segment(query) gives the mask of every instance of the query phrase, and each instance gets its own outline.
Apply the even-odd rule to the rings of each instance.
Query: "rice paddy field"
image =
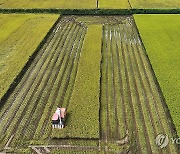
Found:
[[[180,134],[180,118],[179,120],[180,108],[179,104],[180,96],[179,92],[180,90],[180,82],[178,78],[179,78],[180,74],[179,68],[180,64],[179,60],[180,58],[180,54],[178,50],[180,47],[180,35],[179,31],[180,23],[180,15],[135,15],[135,20],[139,30],[141,36],[143,41],[146,48],[147,53],[150,60],[156,76],[161,88],[165,98],[172,117],[177,129],[178,133],[179,136]]]
[[[144,8],[151,9],[149,8],[164,9],[174,9],[178,8],[179,10],[180,6],[180,1],[178,0],[129,0],[132,7],[133,8]]]
[[[180,97],[179,62],[180,34],[179,30],[180,24],[180,14],[145,14],[149,11],[153,13],[172,12],[178,13],[180,6],[179,0],[53,0],[0,0],[0,47],[0,153],[25,153],[46,154],[50,153],[57,154],[85,153],[102,154],[116,153],[129,154],[180,154],[179,140],[180,132],[180,107],[179,103]],[[58,106],[66,108],[65,127],[61,129],[52,127],[52,117]],[[132,14],[139,11],[144,14]]]
[[[16,77],[20,72],[27,62],[41,41],[46,35],[49,30],[57,19],[59,15],[36,15],[30,14],[22,15],[12,14],[14,15],[6,14],[0,14],[0,99],[4,95]]]
[[[0,0],[0,8],[25,8],[29,9],[34,8],[52,8],[69,9],[89,9],[96,8],[97,6],[97,1],[95,0],[62,0],[34,0],[15,0],[17,1],[11,0]]]
[[[180,1],[178,0],[67,0],[53,0],[53,2],[50,0],[35,0],[37,1],[31,0],[0,0],[0,8],[12,9],[16,8],[17,9],[48,9],[46,8],[52,9],[50,8],[57,9],[97,9],[95,8],[104,9],[132,9],[130,8],[137,9],[149,9],[153,8],[160,9],[180,9]]]
[[[130,9],[130,4],[128,0],[99,0],[99,6],[98,4],[99,8],[104,9]]]
[[[7,151],[37,153],[56,153],[61,152],[68,153],[80,151],[96,153],[117,153],[121,152],[126,153],[179,153],[176,144],[169,144],[166,148],[161,149],[156,145],[155,140],[156,136],[161,133],[166,134],[172,138],[175,134],[171,126],[171,121],[163,104],[165,103],[159,90],[160,87],[156,83],[150,63],[136,28],[134,20],[132,16],[62,16],[59,20],[43,46],[41,48],[35,58],[27,69],[19,83],[10,95],[1,108],[0,117],[0,147]],[[67,108],[66,127],[62,130],[52,129],[51,122],[51,118],[57,106],[61,106]]]

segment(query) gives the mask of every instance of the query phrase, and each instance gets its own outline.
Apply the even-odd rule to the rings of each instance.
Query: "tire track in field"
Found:
[[[20,121],[22,121],[22,119],[19,121],[17,121],[17,126],[21,126],[23,125],[20,125]],[[23,112],[22,115],[20,116],[23,116]],[[15,127],[14,126],[14,128],[15,128]]]
[[[31,119],[32,117],[34,115],[32,115],[36,110],[38,103],[40,100],[43,94],[43,91],[47,86],[49,82],[53,71],[55,67],[56,63],[57,62],[59,57],[61,53],[61,49],[60,52],[57,52],[58,54],[54,61],[47,77],[44,82],[46,84],[41,83],[43,84],[43,88],[42,86],[41,90],[39,90],[39,93],[36,100],[34,104],[35,104],[35,105],[32,110],[31,114],[28,119],[30,119],[30,120],[28,120],[27,120],[25,125],[23,126],[25,126],[22,131],[21,134],[28,134],[28,132],[34,132],[31,130],[29,130],[28,123],[30,121],[30,125],[31,123]],[[44,98],[48,97],[48,95],[50,95],[51,90],[55,80],[56,79],[55,76],[52,82],[53,84],[50,84],[50,86],[49,90],[47,90],[46,96]],[[65,50],[62,58],[59,64],[57,71],[58,73],[58,69],[59,71],[61,67],[64,60],[66,53],[65,55]],[[74,31],[77,27],[75,24]],[[64,41],[65,42],[68,37],[66,37]],[[45,68],[44,72],[48,71]],[[56,52],[59,49],[55,49]],[[63,43],[62,43],[63,45],[65,44]],[[27,128],[28,130],[26,130]],[[45,102],[44,103],[45,105]]]
[[[74,77],[73,84],[74,85],[76,76],[78,67],[78,64],[80,56],[82,45],[81,43],[83,43],[85,37],[86,31],[85,27],[84,30],[84,31],[81,35],[79,40],[78,47],[76,50],[77,50],[75,57],[73,59],[70,70],[71,70],[68,75],[68,77],[66,81],[65,86],[66,90],[64,91],[63,92],[63,93],[60,98],[62,98],[59,100],[64,100],[65,96],[66,96],[65,94],[67,90],[69,81],[70,81],[70,77],[73,69],[73,63],[76,61],[77,61],[77,64],[75,68],[74,68],[76,71],[74,72],[76,72]],[[68,109],[69,103],[69,101],[67,101],[67,103],[65,107],[66,108]],[[70,94],[68,100],[70,100],[71,95]],[[74,86],[72,86],[72,87],[71,94],[73,90],[73,88]]]
[[[124,62],[125,74],[126,80],[126,84],[129,96],[128,99],[129,105],[131,109],[131,112],[133,120],[131,121],[133,121],[133,125],[134,129],[133,131],[135,131],[135,134],[137,142],[135,144],[137,145],[136,148],[139,154],[141,154],[142,153],[140,149],[141,149],[141,146],[139,141],[139,139],[140,141],[137,127],[137,123],[135,117],[135,113],[133,109],[134,108],[133,105],[132,94],[130,86],[130,80],[128,71],[127,67],[127,63],[125,57],[125,50],[123,44],[123,36],[122,36],[123,34],[121,30],[121,28],[119,25],[119,33],[120,31],[118,39],[120,39],[119,42],[120,40],[120,45],[119,49],[120,49],[122,50],[118,52],[121,53],[123,64]]]
[[[47,42],[39,53],[37,57],[37,59],[36,57],[33,64],[31,64],[30,69],[28,69],[25,75],[24,74],[25,78],[24,77],[22,78],[23,82],[19,83],[17,87],[13,93],[14,95],[15,93],[15,95],[12,100],[11,102],[5,110],[1,115],[1,118],[0,119],[3,119],[6,114],[9,110],[13,104],[17,96],[23,88],[24,87],[24,83],[29,79],[29,76],[30,78],[35,66],[37,66],[38,63],[39,65],[38,61],[39,63],[39,59],[41,59],[46,52],[42,52],[45,51],[47,51],[49,54],[50,50],[47,50],[47,47],[50,42],[52,42],[55,34],[53,33],[48,40],[48,42]],[[37,71],[38,73],[41,68],[43,64],[44,63],[41,63],[39,68]],[[47,60],[48,55],[47,53],[46,56],[43,58],[45,62],[46,58]],[[52,45],[53,47],[55,43],[55,40]],[[11,100],[10,96],[9,99]],[[27,73],[27,77],[26,75]],[[56,37],[57,39],[57,36]],[[7,101],[8,103],[8,100]]]
[[[104,25],[103,28],[103,37],[106,38],[102,40],[102,56],[103,54],[102,61],[102,77],[103,75],[101,82],[101,89],[104,88],[103,93],[101,90],[101,95],[105,95],[105,99],[104,102],[102,97],[101,99],[101,103],[107,102],[102,106],[106,105],[106,109],[101,109],[101,112],[105,112],[106,116],[105,120],[103,117],[103,113],[100,114],[101,118],[100,122],[104,122],[101,125],[102,130],[101,133],[101,139],[106,141],[106,144],[108,141],[112,142],[116,142],[121,144],[125,144],[127,142],[124,139],[125,136],[121,136],[120,132],[120,128],[118,112],[120,112],[117,108],[117,92],[121,93],[115,88],[120,85],[116,83],[115,78],[115,64],[114,60],[116,59],[119,60],[116,56],[118,52],[116,47],[117,43],[117,39],[114,38],[116,34],[115,33],[115,26],[117,25]],[[121,76],[119,76],[119,71],[117,79],[121,80]],[[121,130],[125,135],[126,133],[124,130],[123,126],[122,125],[123,130]],[[113,123],[116,125],[111,126],[112,124]],[[106,126],[104,126],[104,123],[106,123]],[[113,107],[110,109],[111,105]],[[113,51],[114,49],[115,47],[115,51]],[[125,110],[124,113],[125,115]],[[125,123],[124,121],[123,124]],[[113,135],[112,133],[113,130]]]
[[[106,127],[105,129],[101,131],[101,139],[105,140],[107,144],[108,141],[115,142],[122,144],[124,144],[128,141],[124,141],[127,140],[123,138],[126,136],[121,136],[119,131],[120,127],[118,115],[118,112],[121,112],[117,110],[117,99],[116,97],[117,93],[116,86],[118,86],[116,82],[115,81],[115,74],[114,61],[115,57],[119,60],[116,56],[118,52],[117,49],[117,42],[113,43],[113,41],[117,41],[117,39],[112,40],[115,34],[115,26],[117,25],[105,25],[107,26],[103,26],[103,37],[105,37],[106,38],[103,42],[102,44],[102,48],[104,46],[102,53],[103,55],[102,62],[105,62],[105,68],[103,65],[102,71],[105,71],[105,73],[101,74],[104,76],[105,80],[105,87],[106,99],[105,98],[104,102],[106,101],[106,111],[102,111],[101,109],[101,112],[106,112],[106,119],[105,124],[106,122]],[[111,126],[110,119],[111,117],[111,122],[115,123],[116,124],[112,127]],[[104,83],[103,81],[101,81],[101,89],[104,87],[102,86]],[[121,80],[122,80],[120,75],[119,77],[119,71],[118,73],[118,79]],[[113,131],[110,129],[113,128],[114,134],[110,133]],[[111,108],[111,106],[113,106],[112,109],[109,109],[109,104]],[[114,48],[115,48],[116,51],[114,51],[116,53],[113,53]],[[112,70],[108,68],[112,66]],[[127,133],[122,130],[124,134],[126,134]],[[111,39],[107,39],[108,36]],[[118,91],[121,95],[122,95],[122,93]],[[112,115],[114,116],[110,117],[110,114]],[[111,84],[109,86],[109,81]],[[113,90],[112,91],[110,90],[109,89],[109,88]],[[109,99],[110,96],[112,100]],[[103,126],[100,127],[103,129]],[[125,123],[127,122],[123,122],[123,124]],[[122,126],[123,130],[124,128],[123,129],[124,126]],[[103,114],[100,115],[103,116]],[[124,127],[128,128],[127,127],[127,126]],[[109,47],[108,45],[109,42]],[[114,45],[115,47],[113,48]],[[108,87],[110,86],[111,85],[111,87]],[[125,110],[124,113],[125,115]],[[105,130],[106,128],[106,132]]]
[[[111,130],[111,134],[109,136],[109,141],[112,142],[114,141],[115,133],[115,127],[116,123],[115,118],[115,109],[113,95],[113,86],[112,69],[112,63],[111,46],[111,42],[112,34],[110,26],[108,24],[107,28],[109,36],[108,34],[108,49],[107,53],[108,65],[108,109],[109,119],[110,125],[109,123]]]
[[[125,30],[124,25],[123,30],[123,31],[125,35],[126,53],[125,51],[126,55],[126,56],[129,62],[130,71],[129,72],[132,77],[132,81],[134,86],[132,87],[135,89],[136,95],[137,106],[139,110],[139,117],[141,117],[140,119],[142,123],[144,136],[146,141],[146,145],[147,151],[149,154],[152,153],[152,152],[149,136],[147,129],[146,122],[145,123],[145,118],[144,116],[142,107],[141,102],[139,90],[137,83],[137,79],[135,77],[135,73],[133,69],[132,63],[132,59],[130,55],[130,51],[131,52],[128,45],[127,40],[127,35],[128,35]]]
[[[132,52],[134,59],[135,62],[133,63],[136,65],[137,69],[137,75],[140,80],[139,79],[140,83],[140,84],[142,87],[143,94],[142,94],[144,98],[145,102],[143,103],[146,105],[146,109],[149,114],[150,121],[152,128],[154,139],[155,139],[157,135],[157,131],[156,131],[154,119],[152,113],[150,109],[150,107],[149,103],[150,103],[148,99],[147,92],[146,88],[145,87],[144,82],[141,76],[138,64],[137,63],[137,57],[135,55],[134,46],[133,48],[132,43],[129,44],[131,44]],[[159,149],[160,151],[158,152],[162,153],[163,152]],[[143,110],[141,110],[145,112],[147,111]],[[151,140],[150,138],[149,140]]]
[[[114,119],[116,124],[115,125],[115,132],[114,137],[113,135],[114,140],[120,140],[121,138],[119,130],[120,126],[118,116],[117,109],[117,105],[116,90],[115,77],[114,62],[113,47],[113,32],[116,30],[111,26],[109,27],[111,27],[110,31],[111,35],[109,36],[111,36],[110,41],[110,47],[111,59],[112,71],[111,75],[112,73],[112,82],[113,88],[111,89],[113,89],[112,93],[113,99],[112,97],[113,101],[112,103],[114,103],[114,109],[115,119]]]
[[[116,36],[115,34],[116,38],[115,37],[116,41],[116,45],[115,43],[116,49],[115,47],[116,56],[114,57],[117,57],[117,67],[118,71],[119,83],[120,91],[119,91],[121,99],[122,106],[122,110],[121,111],[123,114],[124,121],[122,122],[124,122],[125,130],[128,130],[128,127],[126,114],[125,99],[125,94],[123,88],[124,90],[124,84],[122,80],[122,78],[121,67],[124,67],[120,65],[122,64],[120,64],[119,51],[120,50],[118,46],[118,38],[117,40],[118,35],[118,31],[116,29]]]
[[[111,133],[111,129],[109,115],[109,106],[108,108],[109,100],[109,93],[108,72],[109,68],[108,63],[109,63],[108,56],[108,38],[109,36],[108,25],[103,25],[103,31],[102,50],[102,60],[101,67],[102,65],[101,74],[101,85],[100,83],[101,89],[101,106],[105,106],[102,108],[101,109],[101,129],[102,129],[101,134],[101,138],[106,144],[110,139]]]
[[[144,55],[142,45],[140,41],[136,31],[134,31],[133,27],[134,25],[128,21],[129,22],[122,26],[121,34],[119,34],[122,41],[121,42],[122,47],[121,48],[122,50],[126,49],[128,51],[123,53],[124,61],[128,64],[125,64],[126,69],[125,73],[127,77],[128,73],[130,76],[125,78],[129,80],[128,86],[129,84],[130,89],[129,93],[133,98],[132,105],[130,104],[132,110],[132,114],[134,119],[133,122],[140,122],[138,120],[142,121],[142,126],[144,140],[145,142],[139,140],[139,134],[142,139],[142,135],[140,131],[138,131],[139,124],[137,125],[136,130],[136,138],[138,135],[138,140],[137,145],[138,149],[138,153],[142,153],[143,151],[147,150],[148,153],[152,153],[156,152],[161,153],[172,153],[175,149],[167,147],[167,148],[162,150],[157,148],[159,147],[154,143],[155,138],[157,135],[158,130],[162,130],[161,134],[162,133],[168,130],[167,128],[163,129],[163,124],[165,127],[165,123],[162,123],[160,116],[164,117],[162,111],[159,113],[162,107],[158,103],[159,98],[157,98],[157,93],[159,94],[158,89],[154,90],[152,84],[155,84],[153,80],[148,77],[153,77],[151,70],[150,70],[148,62]],[[144,146],[141,145],[143,142],[147,149],[144,149]],[[153,110],[155,108],[155,115],[154,117]],[[157,127],[157,121],[160,124]],[[164,118],[163,121],[165,121],[168,119]],[[119,44],[117,42],[117,50]],[[120,58],[118,61],[122,60]],[[125,44],[124,47],[122,44]],[[134,108],[137,107],[137,109]],[[134,92],[133,91],[134,88]]]
[[[103,67],[105,59],[104,50],[105,42],[104,38],[105,40],[105,27],[103,24],[102,29],[102,37],[101,41],[102,40],[101,48],[102,60],[101,58],[100,73],[101,73],[100,78],[100,100],[99,98],[100,102],[100,114],[99,112],[100,118],[100,129],[101,127],[100,132],[100,139],[104,141],[106,137],[106,133],[104,132],[106,132],[105,128],[104,128],[102,123],[105,121],[103,121],[104,113],[103,115],[104,111],[102,107],[104,106],[103,101],[103,95],[104,97],[103,93],[104,91],[102,90],[103,88],[104,83],[103,85],[104,78],[103,77],[104,69]]]
[[[0,112],[3,114],[0,114],[1,118],[0,119],[3,119],[4,116],[13,104],[13,103],[15,100],[17,96],[17,94],[20,94],[20,90],[21,92],[24,86],[24,83],[30,78],[28,77],[32,77],[32,73],[33,71],[31,70],[34,70],[35,66],[40,65],[38,70],[35,72],[39,72],[39,71],[43,65],[43,60],[41,64],[40,62],[39,64],[39,59],[42,59],[43,57],[44,60],[47,59],[48,56],[47,51],[48,53],[52,50],[48,50],[47,46],[48,47],[52,42],[51,48],[52,47],[55,45],[56,41],[53,42],[53,38],[57,38],[59,36],[57,35],[56,35],[57,29],[62,29],[63,31],[63,28],[61,26],[65,23],[59,22],[61,23],[57,24],[55,29],[56,31],[53,31],[53,32],[48,39],[46,44],[44,44],[44,45],[34,60],[34,61],[31,65],[30,67],[26,72],[22,78],[20,83],[19,83],[11,96],[7,101],[6,104],[8,103],[9,104],[7,108],[6,107],[4,112]],[[34,74],[37,75],[37,74],[38,73]],[[9,103],[10,101],[10,105]]]
[[[106,143],[110,140],[110,136],[112,133],[111,134],[111,129],[109,115],[109,105],[108,107],[109,101],[109,93],[108,95],[109,90],[108,73],[109,67],[108,63],[109,65],[108,58],[109,60],[108,55],[108,41],[107,36],[108,38],[108,33],[107,29],[105,30],[106,34],[106,44],[105,42],[106,46],[106,51],[105,49],[106,55],[106,63],[105,61],[106,65],[106,110],[107,108],[106,113],[107,115],[106,120],[107,118],[106,125],[106,130],[107,128],[106,137]]]

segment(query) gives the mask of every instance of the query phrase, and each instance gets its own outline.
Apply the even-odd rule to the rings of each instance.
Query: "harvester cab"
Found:
[[[53,128],[57,128],[61,129],[64,128],[65,124],[66,109],[67,108],[57,108],[55,113],[53,114],[52,119],[52,126]]]

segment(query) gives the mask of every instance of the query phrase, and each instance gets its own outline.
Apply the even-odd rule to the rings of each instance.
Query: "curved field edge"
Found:
[[[35,14],[37,15],[29,14],[24,15],[20,14],[10,14],[1,14],[0,16],[1,20],[0,25],[0,33],[2,37],[1,36],[0,43],[0,96],[1,100],[2,98],[13,83],[18,82],[14,80],[16,79],[16,78],[20,73],[23,68],[29,60],[35,51],[41,44],[41,42],[47,34],[49,30],[53,25],[58,18],[60,16],[56,15],[45,15]]]
[[[174,123],[177,130],[178,136],[180,136],[180,118],[179,120],[180,108],[179,104],[180,96],[179,92],[180,90],[180,85],[179,78],[180,74],[179,69],[180,63],[179,58],[180,60],[180,55],[178,50],[180,47],[179,41],[180,41],[179,29],[180,23],[180,15],[134,15],[136,23],[146,49],[146,51],[150,60],[156,76],[159,83],[167,104]]]
[[[99,138],[99,104],[100,82],[99,84],[100,76],[100,68],[101,52],[100,54],[101,48],[101,43],[102,25],[89,25],[88,28],[83,47],[78,67],[78,70],[73,91],[70,101],[67,113],[68,112],[69,116],[67,117],[66,126],[63,130],[53,130],[51,137],[56,138],[65,138],[69,137],[74,138]]]

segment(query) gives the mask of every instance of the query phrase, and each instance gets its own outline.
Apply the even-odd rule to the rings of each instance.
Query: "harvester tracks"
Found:
[[[173,153],[177,150],[175,146],[169,145],[164,149],[160,149],[155,143],[155,139],[159,133],[173,135],[166,113],[163,107],[163,103],[156,84],[153,73],[138,34],[137,30],[131,17],[127,17],[126,22],[118,24],[107,24],[103,26],[103,34],[102,53],[103,57],[102,62],[102,77],[101,86],[102,90],[101,95],[101,112],[106,112],[101,115],[101,138],[105,143],[113,141],[117,141],[117,139],[122,139],[123,135],[119,135],[119,131],[128,136],[126,143],[130,145],[131,150],[137,153]],[[121,104],[121,115],[119,112],[118,106],[117,102]],[[124,120],[120,120],[123,114]],[[105,103],[107,108],[102,107]],[[116,136],[113,136],[114,132],[116,132]],[[110,125],[116,125],[115,128]],[[117,81],[117,73],[119,78]],[[106,114],[106,118],[102,118]],[[111,123],[113,119],[115,123]],[[106,103],[104,98],[106,96]],[[113,113],[116,116],[112,116]],[[125,127],[120,127],[122,125]],[[103,124],[106,123],[106,126]]]
[[[105,73],[101,75],[105,76],[103,77],[102,77],[105,83],[106,83],[105,87],[106,89],[104,94],[106,94],[106,123],[106,128],[103,128],[101,125],[102,129],[106,129],[106,131],[104,130],[102,130],[104,136],[102,136],[102,140],[103,138],[106,142],[108,141],[117,142],[125,137],[126,131],[122,130],[120,130],[119,118],[118,113],[121,111],[118,111],[118,107],[117,106],[119,105],[117,101],[116,94],[117,96],[117,86],[115,80],[115,70],[114,65],[115,65],[114,61],[115,57],[113,49],[114,49],[113,44],[116,44],[112,42],[115,41],[113,34],[114,32],[113,28],[111,29],[110,27],[112,26],[104,26],[103,30],[105,35],[106,41],[105,39],[103,45],[105,46],[104,49],[103,53],[104,55],[102,60],[103,66],[105,62],[105,67],[101,68],[105,70]],[[120,135],[120,131],[124,133],[122,133]],[[108,45],[106,44],[110,43],[110,45]],[[114,124],[116,125],[112,126],[114,122]],[[104,84],[103,82],[100,84]],[[124,123],[123,121],[120,122]],[[108,36],[109,38],[109,39],[107,38]],[[105,111],[101,111],[104,112],[105,112]]]
[[[72,72],[73,67],[75,66],[73,65],[76,59],[76,57],[82,46],[80,46],[80,43],[83,39],[84,35],[83,35],[85,30],[81,30],[83,31],[81,32],[79,37],[81,37],[78,40],[77,45],[75,49],[75,52],[72,59],[73,59],[69,65],[70,65],[70,68],[67,69],[67,68],[64,69],[63,74],[63,75],[58,83],[57,87],[58,87],[54,94],[55,94],[54,97],[55,98],[57,98],[58,93],[60,88],[62,85],[62,80],[64,79],[66,80],[64,86],[62,95],[60,97],[60,102],[62,103],[58,103],[58,106],[62,106],[62,105],[67,108],[68,107],[63,105],[64,98],[66,95],[66,93],[71,76],[70,78],[70,76]],[[52,115],[52,109],[55,102],[55,100],[52,104],[50,109],[49,110],[49,116],[45,116],[47,117],[45,121],[44,122],[43,127],[45,128],[42,128],[41,133],[43,133],[46,126],[47,127],[51,127],[50,122],[49,124],[50,115]],[[65,71],[67,72],[67,76],[63,76],[65,75]],[[51,131],[47,134],[49,134],[50,137]],[[77,68],[73,68],[75,69],[77,69]]]
[[[117,66],[118,70],[119,84],[120,89],[119,91],[121,99],[120,98],[121,102],[119,103],[122,103],[122,108],[121,112],[123,113],[124,122],[125,130],[128,130],[128,127],[126,114],[125,110],[126,112],[125,100],[124,93],[123,88],[124,90],[124,86],[121,76],[122,76],[121,67],[119,55],[119,48],[117,42],[118,40],[117,39],[118,35],[117,37],[118,34],[116,30],[116,45],[115,43],[116,47],[115,50],[116,50],[115,54],[117,54],[113,57],[117,57]],[[123,124],[123,121],[122,122]]]
[[[124,131],[122,130],[120,130],[119,118],[117,117],[119,117],[118,114],[117,98],[116,93],[117,93],[116,90],[115,73],[114,59],[113,48],[113,40],[114,42],[113,38],[114,40],[113,35],[114,37],[113,33],[116,32],[113,30],[115,29],[111,30],[111,34],[110,43],[111,44],[110,47],[111,57],[112,73],[111,72],[112,76],[112,80],[113,78],[112,83],[113,88],[112,93],[112,97],[114,105],[115,122],[116,124],[115,126],[116,128],[114,137],[117,141],[121,139],[122,137],[120,133],[120,131]]]
[[[31,126],[36,126],[38,122],[40,117],[36,117],[35,121],[36,120],[38,121],[33,122],[31,122],[31,119],[32,115],[35,111],[36,112],[38,102],[40,102],[40,98],[42,97],[43,93],[43,88],[45,91],[45,87],[46,89],[48,82],[49,84],[50,82],[50,88],[49,86],[47,92],[43,98],[43,101],[41,102],[45,102],[40,106],[39,114],[40,112],[40,115],[42,115],[43,109],[47,102],[47,100],[49,97],[51,91],[56,79],[63,62],[66,54],[65,55],[65,50],[61,60],[59,64],[57,63],[59,62],[57,62],[61,52],[59,52],[54,62],[50,72],[49,73],[47,79],[44,83],[45,83],[40,91],[39,95],[36,97],[38,98],[35,103],[35,106],[34,106],[32,111],[31,114],[28,119],[30,119],[29,121],[27,121],[24,128],[23,129],[23,130],[21,134],[30,134],[27,132],[31,132],[32,135],[34,131],[32,130],[35,130],[31,128],[27,125],[28,123],[31,124]],[[52,74],[56,64],[58,64],[57,69],[55,75],[52,80],[51,83],[50,81],[51,74]],[[71,55],[72,49],[71,52],[68,52],[68,56]],[[31,137],[26,138],[29,140]],[[32,129],[30,130],[25,130],[27,129]],[[56,48],[55,52],[57,50]],[[34,122],[35,124],[35,125],[33,124]],[[76,39],[75,37],[74,40]],[[68,62],[67,60],[66,63]],[[60,51],[62,51],[61,49]],[[30,123],[28,122],[30,121]],[[76,27],[75,28],[76,30]],[[26,127],[27,126],[29,127]],[[26,132],[28,133],[25,133]]]
[[[129,63],[128,62],[129,67],[129,71],[128,71],[130,78],[131,82],[133,82],[131,89],[133,92],[134,90],[136,94],[135,94],[137,98],[136,99],[135,101],[134,99],[133,105],[136,101],[137,103],[137,105],[140,112],[139,116],[143,125],[143,133],[145,134],[144,136],[146,141],[147,141],[146,145],[148,153],[153,153],[151,152],[152,150],[150,145],[149,147],[150,143],[149,140],[149,136],[147,132],[147,127],[146,125],[144,116],[143,111],[141,104],[138,103],[141,103],[140,95],[139,93],[139,89],[137,85],[137,81],[135,77],[135,75],[132,64],[132,62],[131,64],[132,60],[130,56],[130,52],[132,51],[129,51],[129,48],[127,43],[125,43],[126,48],[126,52],[124,54],[126,58],[125,58]],[[124,37],[124,41],[127,42],[126,33],[125,33]]]
[[[142,88],[143,93],[142,94],[146,103],[145,102],[146,108],[148,110],[144,111],[149,113],[149,120],[151,123],[153,134],[155,139],[158,134],[157,133],[157,131],[155,125],[155,124],[154,120],[153,115],[150,109],[150,101],[147,94],[148,94],[147,87],[146,89],[145,82],[147,81],[143,80],[143,75],[140,70],[140,68],[143,64],[140,66],[139,62],[138,64],[138,59],[141,58],[136,56],[136,52],[133,45],[133,40],[130,39],[130,43],[132,50],[132,55],[134,58],[134,64],[137,69],[138,70],[134,72],[136,72],[140,82],[140,84]],[[162,153],[161,149],[159,149],[159,153]],[[146,74],[146,70],[142,70],[144,71],[143,73],[145,72]],[[134,41],[136,41],[135,39]],[[168,150],[169,152],[169,149]]]
[[[123,38],[122,40],[123,36],[122,37],[123,33],[121,34],[120,32],[122,31],[119,31],[119,35],[117,39],[118,41],[119,39],[120,45],[118,42],[117,45],[120,50],[119,51],[121,57],[120,57],[122,61],[124,66],[124,71],[126,72],[124,72],[126,84],[125,86],[125,90],[127,87],[127,92],[129,95],[127,99],[128,105],[130,106],[131,110],[131,112],[130,110],[133,120],[132,119],[133,124],[133,126],[135,129],[134,128],[135,132],[136,140],[137,140],[136,144],[136,148],[138,149],[142,148],[141,147],[139,143],[139,137],[137,129],[137,125],[135,117],[135,113],[133,109],[132,111],[133,107],[132,98],[132,92],[130,88],[130,84],[128,71],[127,66],[127,62],[125,58],[125,50],[123,44]],[[128,129],[131,129],[129,130],[127,131],[129,131],[133,128],[128,127]],[[118,30],[120,30],[120,27],[118,27]],[[138,152],[141,153],[141,152],[142,151]],[[121,67],[123,67],[122,65]]]
[[[20,106],[21,105],[22,101],[19,102],[19,105],[17,107],[16,110],[15,109],[13,114],[15,115],[17,112],[18,109],[19,109]],[[7,129],[7,126],[10,125],[7,123],[6,126],[4,127],[4,132]],[[27,89],[27,93],[29,91],[30,88]],[[14,100],[13,100],[13,104],[16,98],[14,98]],[[12,119],[9,120],[10,123],[12,121]],[[15,116],[12,116],[11,118],[14,118]],[[33,84],[33,81],[34,79],[32,81],[31,83]],[[25,98],[25,96],[21,96]],[[11,107],[11,103],[9,108]],[[19,95],[20,91],[18,92]],[[41,68],[41,67],[40,68]],[[24,84],[23,84],[24,85]],[[26,94],[26,93],[25,93]],[[8,125],[7,124],[8,124]]]
[[[108,52],[108,46],[106,42],[106,52],[105,50],[106,54],[106,58],[105,56],[106,60],[105,58],[106,70],[106,120],[107,118],[106,125],[107,129],[106,134],[106,138],[105,136],[106,142],[107,143],[110,139],[110,137],[112,133],[111,132],[110,122],[109,113],[109,105],[108,107],[109,101],[109,93],[108,95],[109,91],[108,88],[109,90],[109,86],[108,82],[109,84],[108,77],[108,72],[109,68],[108,70],[109,66],[107,54]],[[105,36],[106,38],[107,41],[108,34],[107,31]]]

